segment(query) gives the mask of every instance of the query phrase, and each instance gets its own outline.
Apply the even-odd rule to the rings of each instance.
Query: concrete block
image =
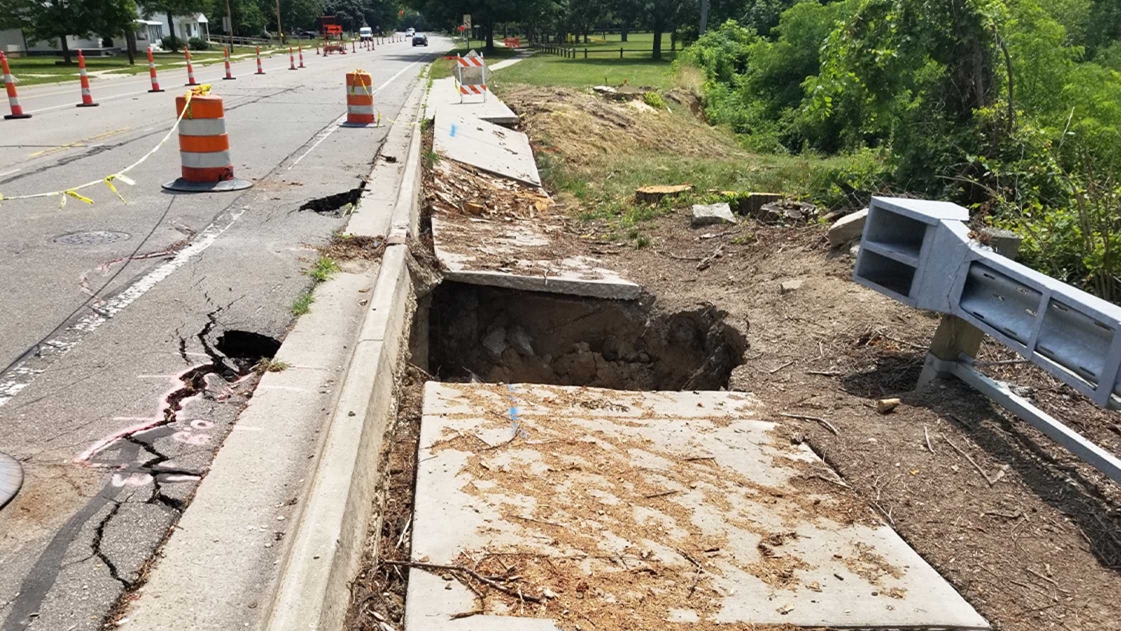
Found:
[[[868,214],[868,209],[866,208],[842,217],[832,224],[828,232],[828,239],[832,248],[838,248],[848,243],[861,237]]]
[[[737,223],[737,219],[732,212],[729,203],[718,203],[709,205],[693,205],[691,223],[692,227],[700,227],[718,224],[733,224]]]
[[[986,629],[990,625],[890,528],[854,500],[835,473],[805,445],[792,445],[776,424],[757,419],[767,412],[752,394],[725,392],[635,392],[528,384],[427,384],[421,426],[411,559],[448,565],[511,551],[508,561],[525,580],[518,585],[524,593],[549,598],[548,615],[520,616],[516,599],[487,598],[487,610],[466,618],[453,617],[475,608],[477,600],[466,586],[420,569],[411,570],[405,622],[409,631],[570,628],[576,615],[586,615],[592,629],[598,618],[631,620],[631,628],[690,628],[777,626],[844,628]],[[698,586],[686,599],[679,594],[691,579]],[[549,568],[540,572],[530,556]],[[572,588],[587,580],[592,589]],[[807,487],[808,477],[824,479]]]
[[[433,131],[433,150],[444,157],[492,173],[517,180],[535,186],[541,186],[541,182],[527,134],[504,128],[469,115],[441,111],[436,118]]]
[[[440,111],[450,116],[464,115],[500,125],[513,125],[519,121],[519,117],[491,91],[484,102],[475,97],[467,102],[462,102],[459,94],[456,90],[454,77],[433,80],[426,110],[426,117],[430,119],[435,118]]]

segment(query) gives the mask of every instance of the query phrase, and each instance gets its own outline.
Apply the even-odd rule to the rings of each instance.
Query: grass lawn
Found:
[[[72,81],[78,81],[77,57],[75,52],[70,65],[64,65],[60,56],[42,56],[19,58],[8,58],[10,69],[20,87],[39,84]],[[148,71],[146,52],[138,51],[135,65],[129,65],[127,55],[120,55],[112,57],[86,57],[87,72],[92,73],[110,71],[115,74],[131,75],[144,73]],[[175,53],[160,52],[153,55],[158,70],[183,67],[184,57],[183,52]],[[203,66],[222,62],[224,57],[222,49],[217,47],[207,51],[192,51],[192,64]],[[256,48],[239,46],[230,51],[232,55],[253,53]],[[267,55],[280,52],[281,48],[262,48],[262,54]]]
[[[550,85],[583,88],[595,85],[619,85],[626,81],[633,86],[646,86],[668,90],[673,84],[672,66],[668,59],[658,62],[648,58],[584,58],[571,59],[539,52],[525,60],[496,72],[495,77],[497,83],[514,83],[546,86]]]

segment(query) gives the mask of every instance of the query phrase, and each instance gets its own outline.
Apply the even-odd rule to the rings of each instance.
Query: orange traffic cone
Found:
[[[150,93],[163,92],[158,83],[156,68],[151,47],[149,45],[147,52],[151,85]]]
[[[297,68],[295,64],[294,52],[292,47],[290,45],[290,66],[289,70],[297,70]]]
[[[260,56],[259,45],[256,49],[256,54],[257,72],[254,74],[261,75],[267,74],[263,70]]]
[[[11,74],[7,58],[3,52],[0,52],[0,63],[2,63],[2,67],[7,94],[11,110],[11,114],[5,115],[4,119],[22,119],[31,118],[31,114],[25,114],[19,102],[14,78]]]
[[[198,85],[195,79],[193,71],[193,66],[191,62],[191,58],[189,49],[184,49],[187,67],[188,77],[188,81],[187,86],[194,86]]]
[[[225,46],[224,51],[225,77],[222,80],[235,80],[237,77],[232,76],[231,69],[229,48]]]
[[[299,63],[298,68],[305,68],[304,61],[302,53],[302,44],[298,44],[298,51]]]
[[[78,59],[82,102],[77,105],[79,107],[97,107],[99,104],[93,101],[83,53],[79,48],[78,53]]]

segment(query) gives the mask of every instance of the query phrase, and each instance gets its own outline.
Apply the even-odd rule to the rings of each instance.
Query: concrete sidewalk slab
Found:
[[[315,308],[301,319],[286,338],[275,360],[290,364],[284,371],[264,373],[251,401],[225,441],[189,507],[180,520],[141,593],[127,611],[128,628],[156,631],[177,628],[220,631],[258,626],[268,604],[268,595],[279,578],[284,536],[290,532],[304,484],[314,468],[320,439],[319,431],[330,410],[350,354],[363,310],[358,301],[368,294],[375,271],[369,274],[341,274],[317,290]]]
[[[436,117],[433,135],[433,149],[442,157],[470,165],[488,172],[518,180],[536,186],[541,186],[541,182],[527,134],[500,127],[466,114],[441,112]]]
[[[501,125],[512,125],[518,123],[519,117],[492,92],[489,92],[485,101],[477,96],[461,99],[457,90],[454,77],[433,80],[425,115],[427,119],[432,119],[441,111],[450,116],[464,115]]]
[[[762,406],[751,394],[731,392],[641,392],[524,384],[440,384],[426,384],[420,442],[412,555],[413,562],[473,568],[485,576],[519,576],[508,584],[513,596],[478,583],[479,598],[464,584],[421,568],[411,568],[405,626],[412,631],[515,628],[542,629],[605,628],[624,622],[629,629],[725,625],[743,628],[766,625],[842,628],[924,628],[987,629],[989,624],[857,496],[804,444],[795,445],[771,423],[758,420]]]
[[[624,278],[562,235],[549,230],[549,221],[544,218],[511,219],[507,217],[502,220],[476,218],[447,213],[431,217],[433,244],[436,256],[444,269],[446,280],[473,284],[602,298],[630,300],[638,298],[643,293],[640,286]]]

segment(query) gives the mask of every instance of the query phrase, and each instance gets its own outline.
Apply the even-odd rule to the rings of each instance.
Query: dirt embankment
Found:
[[[942,382],[927,392],[913,392],[937,317],[902,305],[851,282],[853,257],[829,251],[822,226],[768,226],[746,219],[732,229],[690,228],[687,208],[642,224],[651,244],[643,249],[605,241],[596,245],[603,260],[655,295],[662,309],[675,310],[706,302],[727,313],[728,321],[750,321],[746,362],[732,372],[729,388],[755,392],[794,437],[803,437],[997,628],[1020,631],[1048,628],[1094,631],[1121,628],[1121,509],[1121,488],[1024,423],[957,381]],[[558,156],[577,163],[600,151],[663,152],[689,157],[702,147],[718,151],[735,151],[694,127],[641,114],[615,122],[615,114],[599,115],[598,109],[619,107],[589,94],[548,96],[529,89],[511,99],[533,141],[546,136]],[[990,374],[1025,387],[1035,403],[1113,453],[1121,453],[1121,413],[1099,410],[1076,392],[1030,365],[1019,364],[986,369]],[[901,395],[904,404],[886,416],[874,411],[876,399]],[[585,222],[576,229],[592,241],[613,229],[605,223]],[[1015,357],[1004,347],[988,343],[980,356],[991,361]],[[816,422],[779,417],[783,412],[826,418],[838,431],[837,436]],[[698,272],[695,262],[720,249],[710,268]],[[783,293],[781,283],[802,280],[799,288]],[[748,158],[742,168],[755,168]]]

